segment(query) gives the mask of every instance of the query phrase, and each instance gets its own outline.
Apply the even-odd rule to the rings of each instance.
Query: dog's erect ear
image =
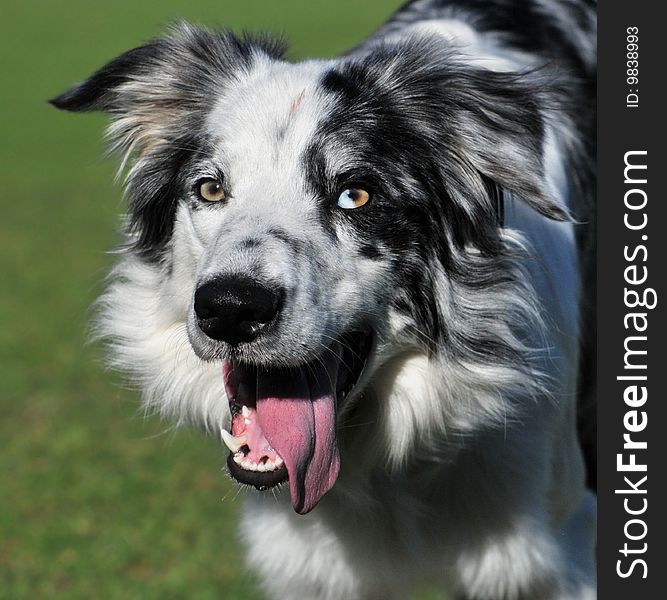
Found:
[[[240,70],[247,69],[262,54],[278,59],[283,53],[282,43],[263,38],[240,38],[227,31],[212,32],[180,22],[173,27],[169,35],[129,51],[113,60],[88,78],[50,101],[55,107],[69,111],[102,111],[110,113],[116,119],[109,132],[113,149],[136,150],[179,134],[179,129],[185,129],[211,106],[227,80]]]

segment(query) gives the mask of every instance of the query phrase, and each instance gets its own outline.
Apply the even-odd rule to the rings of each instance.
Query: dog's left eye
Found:
[[[341,208],[346,209],[353,209],[358,208],[364,205],[369,201],[370,197],[369,193],[367,191],[360,188],[347,188],[341,193],[337,201],[337,205]]]
[[[205,178],[196,183],[196,190],[199,197],[203,200],[209,202],[219,202],[225,198],[225,192],[222,183],[217,179],[209,178]]]

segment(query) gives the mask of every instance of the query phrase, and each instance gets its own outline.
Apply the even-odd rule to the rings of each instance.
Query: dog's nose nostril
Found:
[[[216,340],[221,340],[233,345],[243,342],[252,342],[271,323],[275,320],[280,310],[284,291],[277,287],[270,288],[252,279],[239,277],[226,277],[212,280],[197,288],[194,298],[194,308],[200,329],[209,337]]]

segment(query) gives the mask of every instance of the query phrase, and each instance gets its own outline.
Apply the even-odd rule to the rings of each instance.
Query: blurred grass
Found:
[[[117,378],[102,369],[99,349],[84,345],[89,306],[111,261],[104,252],[115,244],[117,217],[122,210],[121,192],[113,183],[114,162],[102,160],[101,135],[106,119],[98,115],[71,115],[55,111],[44,102],[116,55],[160,33],[171,19],[183,18],[207,25],[285,33],[291,42],[291,57],[334,54],[365,36],[400,4],[399,0],[319,2],[304,0],[258,1],[205,0],[146,2],[115,0],[109,2],[32,0],[4,4],[0,36],[0,61],[4,82],[0,100],[0,171],[2,215],[0,222],[0,593],[0,598],[180,598],[250,600],[260,597],[254,580],[243,568],[240,548],[234,539],[235,490],[221,473],[224,456],[216,443],[190,432],[166,433],[168,425],[138,415],[136,394],[122,389]]]

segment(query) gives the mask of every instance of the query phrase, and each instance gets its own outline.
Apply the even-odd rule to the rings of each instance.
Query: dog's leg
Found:
[[[554,492],[548,503],[536,511],[530,508],[524,516],[512,517],[503,522],[500,504],[495,525],[488,525],[471,538],[467,546],[460,549],[455,568],[458,579],[457,588],[460,600],[591,600],[595,598],[595,573],[594,554],[595,532],[595,498],[591,492],[579,492],[579,486],[573,484],[565,489],[566,498],[556,497],[558,493]],[[559,479],[554,483],[565,486],[566,481]]]
[[[536,531],[532,540],[528,535],[522,540],[515,538],[509,544],[503,543],[501,548],[493,547],[495,541],[474,558],[475,564],[467,565],[465,576],[456,599],[461,600],[594,600],[596,596],[594,577],[570,562],[571,556],[565,557],[557,545],[557,541]]]

